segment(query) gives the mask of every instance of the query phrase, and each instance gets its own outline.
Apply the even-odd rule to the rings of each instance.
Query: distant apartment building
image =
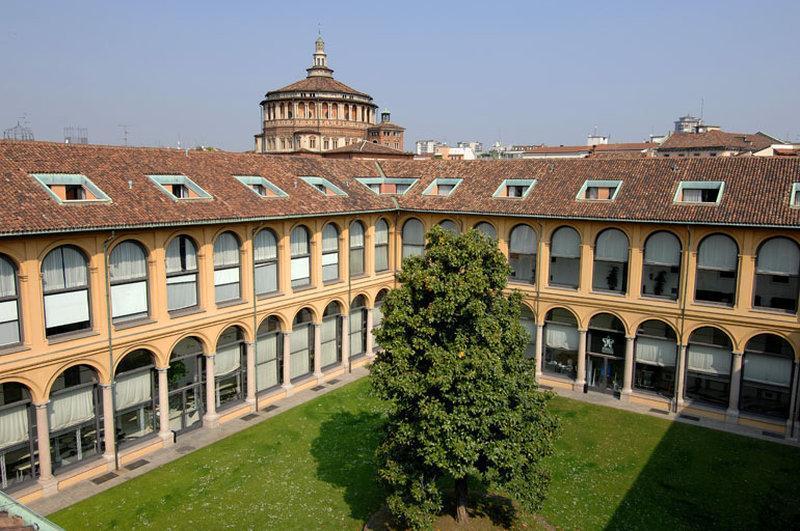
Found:
[[[656,156],[663,157],[696,157],[737,156],[759,152],[775,144],[784,144],[781,140],[761,132],[751,133],[736,133],[728,132],[715,128],[710,128],[701,124],[694,132],[675,132],[656,149]]]
[[[415,155],[427,155],[432,156],[438,146],[442,145],[442,142],[431,139],[426,140],[417,140],[415,144]]]
[[[456,143],[458,148],[470,148],[476,155],[483,152],[484,150],[482,142],[476,141],[460,141]]]
[[[445,160],[474,160],[478,157],[471,147],[450,147],[446,145],[441,145],[436,148],[432,158],[435,158]]]

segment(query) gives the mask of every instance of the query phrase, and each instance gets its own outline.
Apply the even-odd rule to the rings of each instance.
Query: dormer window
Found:
[[[175,200],[186,200],[209,199],[213,197],[186,176],[182,175],[150,175],[148,176],[159,189]]]
[[[49,174],[37,173],[38,174],[30,174],[41,184],[54,200],[61,204],[74,203],[103,202],[111,202],[110,198],[84,175],[78,174]]]
[[[288,195],[282,190],[263,177],[259,176],[234,176],[237,180],[249,188],[255,193],[261,197],[268,198],[288,197]]]
[[[320,193],[327,196],[348,196],[345,192],[326,179],[321,177],[310,177],[300,177],[300,179],[315,188]]]
[[[500,198],[514,198],[519,199],[527,196],[536,183],[536,180],[528,179],[507,179],[502,182],[493,195],[493,197]]]
[[[582,200],[612,201],[616,198],[623,181],[616,180],[586,180],[575,199]]]
[[[460,178],[437,178],[427,187],[423,193],[423,195],[431,195],[445,197],[450,196],[462,181]]]
[[[790,207],[800,207],[800,183],[793,183],[791,191],[790,200]]]
[[[724,182],[720,181],[682,181],[679,185],[674,198],[675,203],[700,204],[718,204],[721,199],[724,187]]]
[[[371,177],[364,177],[362,178],[356,178],[357,181],[366,186],[372,191],[379,195],[403,195],[416,183],[418,179],[414,178]]]

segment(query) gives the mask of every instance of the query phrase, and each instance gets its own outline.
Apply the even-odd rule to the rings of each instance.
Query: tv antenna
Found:
[[[123,142],[124,146],[128,146],[129,130],[132,126],[129,124],[118,124],[118,127],[122,129],[123,138]]]

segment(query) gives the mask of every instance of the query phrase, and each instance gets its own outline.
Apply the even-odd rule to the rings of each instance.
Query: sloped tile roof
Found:
[[[674,133],[658,147],[658,151],[665,151],[683,149],[704,149],[715,148],[746,151],[757,151],[776,143],[780,143],[780,141],[760,132],[750,134],[746,133],[735,133],[718,130],[712,130],[701,133]]]
[[[357,95],[371,98],[368,94],[354,89],[343,83],[330,77],[318,76],[320,77],[310,77],[300,80],[278,89],[269,91],[266,96],[278,93],[303,91],[308,92],[339,92]]]

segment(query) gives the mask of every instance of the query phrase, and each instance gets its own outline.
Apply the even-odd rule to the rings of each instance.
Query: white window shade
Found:
[[[403,244],[406,245],[413,245],[424,246],[424,228],[422,223],[416,219],[411,219],[404,224],[402,232]]]
[[[89,321],[88,290],[75,291],[48,295],[44,296],[46,323],[47,328],[51,328],[59,326]]]
[[[304,227],[300,226],[293,229],[291,233],[290,240],[291,255],[294,256],[308,254],[309,250],[308,233]]]
[[[700,245],[698,252],[698,268],[726,271],[737,271],[738,251],[736,244],[730,237],[719,234],[715,234],[704,239]]]
[[[49,417],[49,424],[50,432],[52,433],[67,427],[74,426],[87,421],[93,419],[95,415],[93,400],[93,387],[89,386],[73,390],[64,391],[53,397],[48,405]]]
[[[567,227],[562,227],[555,232],[552,237],[551,248],[551,256],[562,258],[580,258],[580,238],[578,234],[574,229]]]
[[[743,366],[743,379],[754,382],[783,387],[790,387],[793,367],[792,359],[767,355],[748,353],[745,354]]]
[[[274,234],[268,230],[262,230],[257,233],[254,239],[254,254],[256,262],[262,261],[275,260],[277,259],[277,243]]]
[[[337,230],[335,226],[331,224],[327,224],[323,230],[322,247],[322,253],[337,251],[338,249],[338,241],[339,235]]]
[[[260,294],[272,292],[277,290],[277,264],[275,263],[257,265],[255,269],[256,292]]]
[[[674,367],[676,364],[676,356],[677,346],[674,341],[640,336],[636,338],[635,358],[636,362],[641,363],[666,367]]]
[[[148,310],[147,293],[147,283],[145,281],[131,283],[111,286],[112,310],[112,317],[115,318],[139,314],[146,314]]]
[[[758,251],[757,269],[757,273],[762,274],[776,275],[795,276],[800,273],[800,250],[797,244],[787,238],[773,238],[764,243]]]
[[[196,274],[191,274],[174,277],[167,277],[168,310],[174,310],[195,306],[197,303],[197,297]]]
[[[111,253],[109,260],[109,273],[111,281],[118,281],[133,280],[143,278],[147,276],[147,263],[145,255],[141,247],[132,241],[125,241],[116,246]]]
[[[214,273],[214,280],[215,286],[237,283],[239,282],[240,274],[238,266],[233,268],[217,270]]]
[[[337,354],[337,328],[339,321],[338,317],[334,316],[323,319],[320,332],[321,334],[321,362],[322,366],[326,366],[336,362],[338,357]]]
[[[238,343],[231,345],[227,345],[218,349],[214,357],[214,374],[218,377],[227,375],[239,369],[241,360],[240,345]]]
[[[21,405],[7,408],[0,411],[0,449],[8,447],[28,440],[29,434],[28,414],[27,405]]]
[[[673,267],[680,265],[680,255],[681,249],[680,244],[676,236],[667,232],[657,232],[649,237],[646,243],[644,257],[644,263],[651,265],[660,265]]]
[[[16,295],[16,278],[15,269],[9,261],[2,257],[0,257],[0,297],[11,297]]]
[[[532,228],[526,225],[520,225],[513,229],[510,236],[510,253],[527,254],[536,254],[536,234]]]
[[[115,408],[119,411],[132,406],[143,403],[152,401],[152,387],[151,372],[149,371],[140,371],[133,374],[121,374],[116,378],[115,387]]]
[[[384,245],[388,244],[388,224],[383,220],[379,220],[375,226],[375,245]]]
[[[552,323],[545,324],[545,343],[547,347],[575,352],[578,348],[579,334],[576,328],[564,325]]]
[[[364,247],[364,229],[361,223],[356,222],[351,224],[349,233],[350,247],[353,248]]]
[[[373,328],[377,327],[381,325],[383,319],[382,304],[376,304],[373,310]]]
[[[239,243],[235,236],[226,232],[219,236],[214,243],[214,267],[234,266],[239,264]]]
[[[704,373],[718,375],[729,375],[731,370],[731,358],[732,354],[729,349],[703,345],[690,344],[688,347],[688,360],[687,365],[689,370]]]
[[[595,249],[595,259],[603,261],[618,262],[628,262],[628,243],[627,238],[623,232],[615,229],[609,229],[604,231],[597,237]]]
[[[17,301],[12,300],[10,301],[0,302],[0,323],[12,321],[16,321],[18,317]]]

